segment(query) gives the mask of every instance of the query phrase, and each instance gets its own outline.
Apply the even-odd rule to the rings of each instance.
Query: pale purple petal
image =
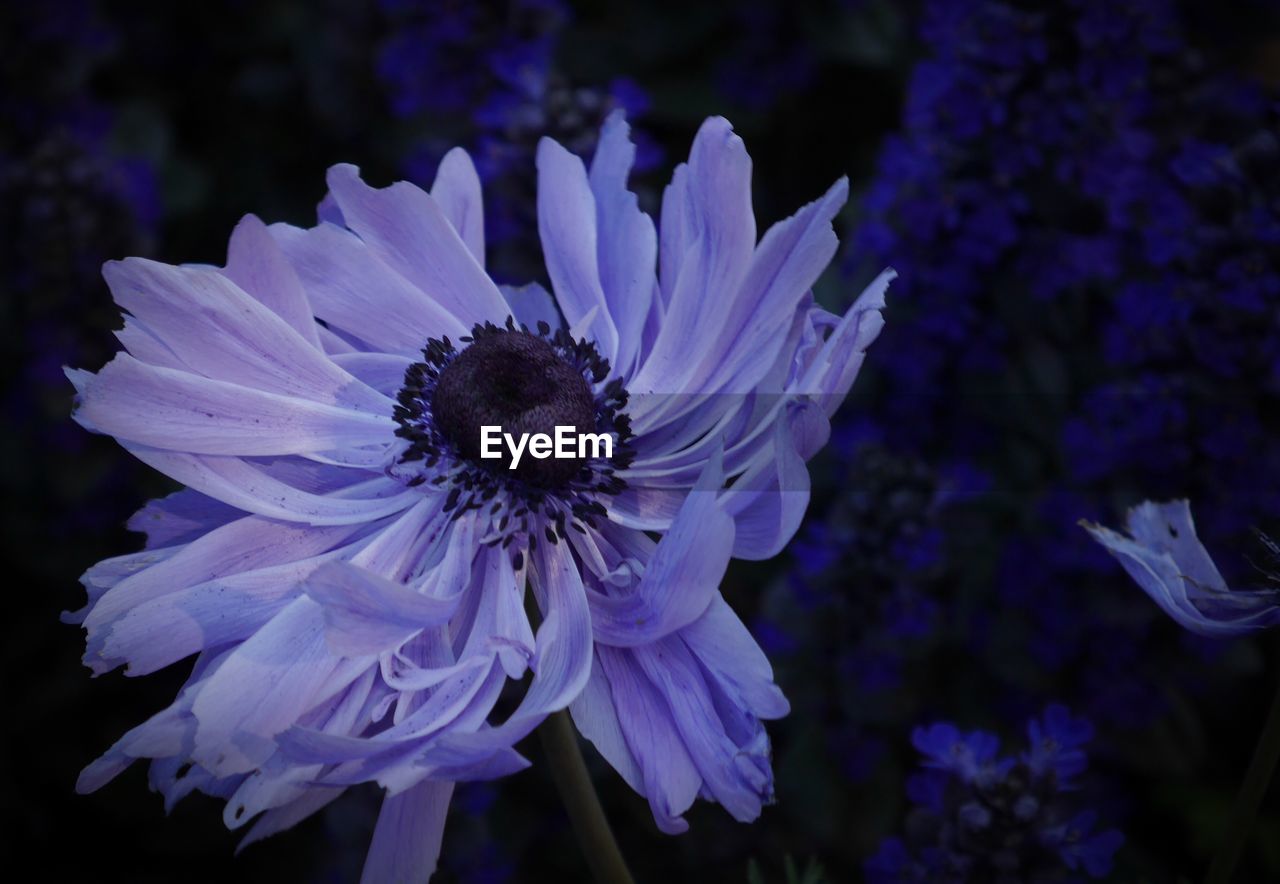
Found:
[[[124,326],[115,332],[115,336],[128,353],[143,362],[168,368],[185,369],[186,365],[173,351],[151,331],[132,317],[124,315]]]
[[[439,166],[430,194],[478,264],[483,268],[485,261],[484,218],[480,179],[468,154],[460,148],[454,148],[444,155]]]
[[[147,365],[121,353],[95,375],[83,372],[67,372],[79,392],[75,419],[86,428],[150,447],[201,454],[272,455],[314,452],[390,443],[395,425],[390,415],[372,414],[253,389],[184,372]]]
[[[427,781],[397,795],[390,795],[384,798],[361,877],[362,884],[388,884],[392,882],[426,882],[434,873],[440,852],[449,803],[454,783]]]
[[[406,371],[413,362],[413,358],[407,355],[365,352],[354,352],[331,355],[334,363],[357,379],[386,396],[393,398],[404,385]]]
[[[647,798],[659,828],[670,835],[687,831],[688,825],[681,817],[699,794],[703,779],[672,717],[668,703],[641,668],[635,663],[632,651],[602,647],[597,650],[601,664],[608,678],[620,727],[641,771],[643,788],[639,789]]]
[[[296,800],[288,804],[270,809],[256,819],[253,825],[237,846],[237,853],[252,844],[292,827],[325,807],[344,793],[345,789],[341,787],[313,786]]]
[[[260,813],[295,803],[317,789],[314,782],[322,773],[323,765],[294,765],[280,753],[276,753],[252,776],[246,778],[228,800],[223,813],[224,822],[230,830],[238,828]],[[348,733],[354,728],[361,727],[367,719],[370,700],[375,694],[376,670],[370,668],[336,697],[309,713],[304,719],[308,725],[327,733]],[[332,795],[334,790],[321,787],[322,792]]]
[[[597,256],[597,226],[595,201],[581,160],[549,138],[542,138],[537,153],[538,183],[538,227],[547,268],[558,303],[568,325],[572,327],[589,318],[587,336],[598,344],[601,355],[613,362],[618,349],[618,334],[602,286]]]
[[[660,531],[666,530],[676,516],[687,492],[687,488],[675,487],[666,488],[642,486],[631,486],[619,493],[614,499],[608,513],[610,520],[627,527],[643,530]]]
[[[540,600],[544,618],[536,633],[534,657],[530,664],[534,677],[528,691],[515,711],[500,725],[466,737],[449,735],[442,742],[443,748],[457,752],[455,764],[482,758],[523,738],[550,713],[567,707],[580,693],[589,677],[592,664],[591,624],[584,587],[567,544],[542,544],[538,548]]]
[[[215,652],[205,652],[198,657],[184,687],[171,705],[126,733],[101,757],[86,767],[81,773],[76,784],[76,791],[83,794],[97,790],[116,776],[138,758],[177,758],[189,748],[196,724],[190,713],[190,709],[195,687],[206,676],[217,669],[230,653],[229,648]]]
[[[763,745],[739,745],[730,738],[716,710],[711,690],[699,665],[688,649],[678,638],[670,637],[648,647],[631,650],[638,667],[665,697],[677,730],[710,794],[740,821],[752,821],[759,815],[763,803],[772,800],[772,779],[767,770],[768,758],[767,742]]]
[[[341,209],[347,226],[356,233],[382,261],[455,316],[466,328],[483,321],[502,322],[508,314],[506,304],[497,288],[431,196],[408,182],[400,182],[379,190],[363,183],[355,166],[340,164],[329,169],[328,184]]]
[[[312,572],[305,584],[306,594],[323,606],[327,640],[332,651],[343,656],[354,657],[376,654],[398,646],[423,628],[445,622],[457,606],[457,600],[433,598],[349,563],[335,561],[324,565]]]
[[[657,239],[652,220],[639,209],[636,195],[626,188],[636,149],[630,138],[624,112],[618,109],[610,115],[603,127],[589,173],[590,186],[595,199],[601,286],[617,333],[617,346],[612,365],[614,376],[630,377],[643,339],[643,331],[656,287],[655,269]]]
[[[127,578],[176,554],[182,547],[175,546],[163,548],[147,548],[137,553],[102,560],[90,568],[81,576],[80,581],[88,596],[86,604],[76,611],[64,611],[60,618],[63,623],[78,625],[83,623],[88,614],[106,592]]]
[[[884,296],[889,284],[897,276],[896,272],[890,269],[882,272],[863,292],[846,313],[805,372],[789,389],[793,393],[813,396],[822,406],[829,417],[841,403],[849,390],[865,358],[866,349],[873,343],[883,326]]]
[[[342,545],[359,532],[365,530],[365,525],[318,528],[250,517],[240,519],[209,532],[177,552],[117,583],[100,600],[86,619],[85,626],[90,632],[113,623],[140,605],[170,593],[216,579],[309,559]]]
[[[711,118],[702,126],[694,142],[689,163],[687,217],[692,237],[686,245],[659,335],[632,382],[632,393],[687,393],[703,391],[698,374],[705,369],[698,358],[721,333],[726,306],[732,305],[750,262],[756,234],[750,195],[751,162],[741,140],[723,118]]]
[[[690,204],[689,181],[690,172],[687,164],[681,162],[673,171],[671,182],[664,188],[659,227],[659,284],[650,317],[660,316],[665,318],[666,307],[670,302],[683,261],[695,238],[693,209]],[[652,348],[652,341],[647,341],[648,347]]]
[[[216,380],[230,382],[249,388],[377,414],[390,412],[392,402],[346,373],[285,320],[216,270],[198,267],[175,267],[144,259],[134,258],[108,263],[102,271],[118,304],[174,353],[188,371]]]
[[[354,470],[341,470],[343,476],[360,481],[319,495],[276,477],[262,463],[237,457],[186,454],[127,444],[129,452],[159,471],[219,501],[250,513],[287,521],[305,522],[314,525],[364,523],[398,513],[421,499],[422,495],[391,479]]]
[[[689,624],[702,615],[715,593],[729,561],[734,542],[734,522],[718,503],[716,491],[723,481],[719,457],[709,463],[701,481],[710,484],[689,494],[670,529],[660,540],[639,581],[629,593],[588,592],[594,634],[598,643],[626,647],[648,644]]]
[[[308,230],[275,223],[268,227],[302,280],[316,315],[334,328],[364,343],[362,349],[416,355],[429,339],[450,336],[456,338],[466,334],[470,326],[387,265],[367,244],[351,232],[328,223]]]
[[[1202,544],[1198,541],[1187,500],[1180,500],[1162,504],[1145,502],[1129,511],[1127,523],[1130,538],[1098,525],[1082,523],[1092,536],[1108,550],[1155,603],[1181,626],[1202,635],[1219,638],[1238,636],[1280,623],[1280,593],[1273,591],[1233,591],[1228,588]]]
[[[317,349],[321,349],[316,322],[300,280],[261,220],[253,215],[246,215],[238,225],[230,237],[225,275],[244,291],[251,295],[284,320]]]
[[[1227,586],[1211,557],[1199,541],[1188,501],[1184,499],[1160,504],[1147,501],[1133,508],[1128,515],[1126,528],[1136,542],[1156,552],[1166,553],[1173,559],[1181,574],[1205,589],[1227,592]]]
[[[794,438],[793,424],[801,424],[803,417],[787,414],[776,421],[772,444],[755,466],[738,479],[725,495],[724,508],[732,516],[735,530],[733,556],[749,560],[764,560],[778,554],[797,531],[809,501],[810,480],[806,465]],[[800,412],[806,406],[796,405],[791,408]]]
[[[789,704],[773,680],[773,671],[768,659],[737,616],[718,593],[702,616],[683,631],[682,638],[704,667],[734,701],[750,713],[763,719],[781,718],[789,712]]]
[[[146,534],[148,549],[187,543],[210,531],[245,515],[241,510],[191,489],[184,489],[167,496],[150,501],[130,517],[127,526],[130,530]]]
[[[555,301],[547,291],[539,283],[530,283],[523,286],[500,286],[501,290],[517,322],[532,330],[537,330],[539,322],[545,322],[552,330],[561,328],[563,323]]]
[[[265,626],[237,647],[211,676],[202,683],[191,707],[198,724],[191,758],[218,776],[248,772],[262,764],[274,751],[274,737],[295,723],[303,713],[345,688],[368,666],[362,661],[343,661],[329,652],[324,639],[323,609],[308,597],[295,598]]]
[[[712,346],[706,348],[706,361],[715,368],[703,387],[729,393],[745,393],[755,389],[782,350],[786,338],[777,334],[780,328],[788,327],[801,301],[834,256],[838,243],[831,224],[847,198],[848,182],[842,178],[821,198],[807,205],[791,217],[771,227],[756,249],[745,279],[724,319],[724,328]]]
[[[100,646],[95,659],[86,654],[86,663],[98,672],[127,661],[127,676],[146,675],[205,649],[245,640],[279,613],[290,601],[301,594],[304,582],[318,566],[344,555],[351,555],[356,547],[352,545],[321,556],[217,578],[174,590],[134,607],[106,627],[104,635],[90,634],[89,653]]]
[[[597,654],[586,686],[569,707],[573,721],[581,735],[593,744],[597,750],[634,790],[644,794],[643,773],[627,743],[619,722],[612,691],[599,659],[600,648]]]

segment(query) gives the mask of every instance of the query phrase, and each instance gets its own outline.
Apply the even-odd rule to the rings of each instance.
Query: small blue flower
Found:
[[[1093,739],[1094,729],[1090,722],[1082,718],[1074,718],[1065,706],[1054,704],[1046,708],[1042,718],[1032,718],[1027,724],[1027,737],[1030,748],[1022,759],[1034,776],[1044,776],[1052,772],[1061,788],[1069,787],[1072,779],[1087,768],[1087,758],[1082,747]]]
[[[946,771],[956,776],[963,782],[972,784],[987,778],[994,773],[993,764],[999,750],[999,738],[982,730],[964,734],[950,723],[939,723],[926,727],[917,728],[912,734],[912,745],[926,758],[925,765]]]

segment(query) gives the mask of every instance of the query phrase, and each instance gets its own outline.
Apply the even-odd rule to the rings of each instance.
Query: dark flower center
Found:
[[[572,434],[596,432],[596,400],[580,369],[566,362],[544,338],[519,329],[478,337],[441,371],[430,405],[438,430],[451,442],[460,455],[489,470],[512,475],[533,486],[550,489],[561,486],[573,478],[585,463],[580,458],[534,457],[526,450],[514,470],[507,469],[512,457],[504,439],[500,458],[481,459],[482,426],[495,426],[515,440],[543,433],[554,440],[557,426],[573,427]]]
[[[553,545],[566,538],[568,530],[587,531],[608,515],[601,498],[620,494],[628,485],[618,473],[629,469],[635,457],[629,416],[625,412],[629,397],[621,378],[609,378],[610,366],[592,343],[538,321],[534,331],[508,317],[503,328],[489,321],[475,325],[459,350],[447,336],[427,341],[420,361],[408,366],[393,414],[404,448],[386,472],[409,487],[448,488],[441,509],[455,519],[468,512],[483,511],[487,545],[505,548],[520,540],[511,557],[514,568],[523,568],[523,550],[535,550],[540,537]],[[555,455],[556,442],[574,441],[565,458],[533,456],[536,439],[538,453]],[[602,436],[613,439],[612,450],[601,453],[595,445]],[[581,437],[590,434],[595,440],[583,446]],[[522,451],[518,459],[512,454],[512,443]],[[481,457],[487,440],[489,458]],[[484,426],[498,429],[482,435]]]

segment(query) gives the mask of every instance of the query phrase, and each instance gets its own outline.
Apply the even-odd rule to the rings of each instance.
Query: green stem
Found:
[[[1259,808],[1268,790],[1280,756],[1280,680],[1278,680],[1277,691],[1234,804],[1224,842],[1214,859],[1206,878],[1206,884],[1229,884],[1241,856],[1253,830]]]
[[[576,733],[567,711],[562,710],[548,717],[538,729],[542,746],[554,779],[587,862],[598,884],[634,884],[612,832],[592,783],[579,747]]]

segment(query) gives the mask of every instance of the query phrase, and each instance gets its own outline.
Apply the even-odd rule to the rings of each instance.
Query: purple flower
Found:
[[[1187,500],[1177,500],[1162,504],[1147,501],[1129,511],[1126,525],[1127,537],[1098,525],[1082,523],[1086,530],[1114,556],[1129,574],[1160,608],[1183,627],[1198,634],[1213,637],[1237,636],[1280,623],[1280,590],[1269,588],[1247,591],[1231,591],[1197,536]]]
[[[246,217],[232,235],[226,268],[167,265],[131,258],[104,271],[125,318],[122,353],[98,373],[68,371],[79,393],[76,419],[188,487],[141,510],[130,525],[149,534],[146,550],[99,563],[84,576],[90,604],[70,618],[88,630],[87,666],[141,675],[198,654],[191,677],[173,704],[130,732],[80,776],[79,790],[96,790],[136,759],[152,758],[152,783],[171,803],[194,789],[226,798],[229,827],[253,822],[246,843],[292,826],[355,784],[372,780],[387,789],[366,866],[366,880],[423,878],[434,868],[453,783],[502,776],[528,764],[512,747],[551,712],[568,707],[580,730],[650,804],[661,829],[676,833],[696,796],[718,801],[740,820],[754,819],[773,793],[769,740],[762,723],[789,710],[765,656],[717,590],[729,558],[768,559],[790,540],[809,501],[806,460],[827,441],[828,419],[848,390],[880,325],[887,270],[842,318],[815,306],[809,290],[837,248],[831,222],[847,195],[844,181],[757,240],[750,195],[751,160],[726,120],[708,119],[665,193],[659,230],[625,187],[635,151],[621,114],[608,119],[590,168],[549,138],[538,146],[538,223],[554,298],[537,285],[501,289],[487,276],[479,177],[462,150],[446,155],[430,194],[406,182],[375,190],[350,165],[331,168],[318,225],[307,230]],[[533,433],[583,425],[614,443],[588,457],[486,461],[478,450],[481,426]],[[505,684],[533,672],[521,704],[505,718],[490,718]],[[525,604],[541,611],[536,633]]]

